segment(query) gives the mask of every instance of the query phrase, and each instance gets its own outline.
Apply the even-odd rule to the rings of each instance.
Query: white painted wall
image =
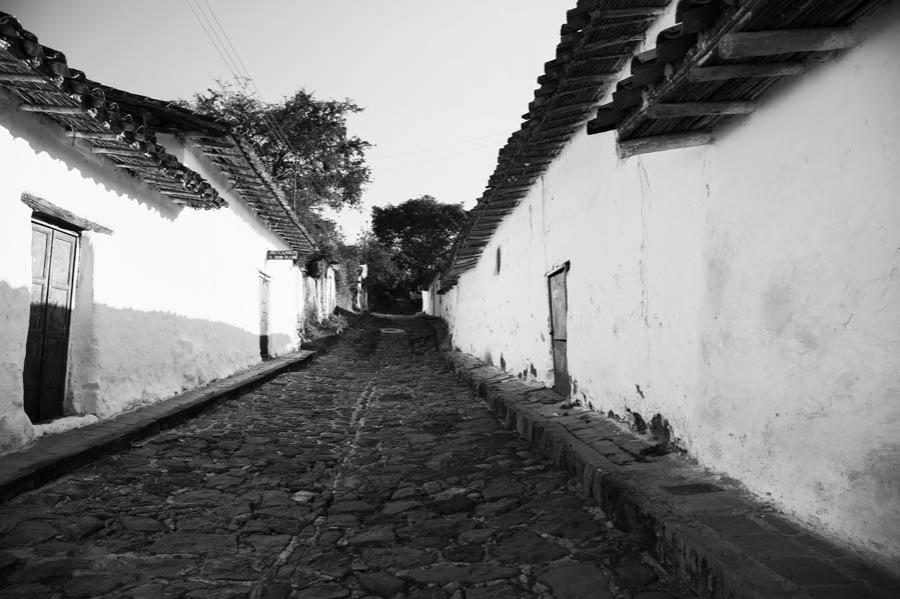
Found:
[[[825,64],[769,93],[757,112],[707,146],[618,160],[612,133],[588,137],[580,132],[498,230],[476,266],[436,302],[459,348],[499,365],[501,356],[509,371],[552,384],[546,277],[552,267],[569,259],[569,368],[579,396],[601,411],[665,416],[685,447],[704,464],[740,479],[752,490],[790,512],[883,559],[900,563],[900,191],[900,64],[896,60],[900,7],[895,4],[867,25],[866,41],[835,62]],[[494,255],[500,245],[504,258],[501,273],[494,274]]]
[[[330,265],[326,265],[323,276],[317,279],[318,315],[319,322],[321,322],[333,314],[337,305],[335,269]]]
[[[21,407],[21,371],[24,358],[31,273],[31,210],[19,200],[25,191],[113,230],[111,236],[89,232],[83,235],[70,341],[68,411],[75,414],[92,413],[105,417],[137,405],[173,395],[235,372],[259,361],[259,272],[270,275],[270,350],[280,354],[297,346],[298,306],[302,307],[298,271],[289,261],[266,261],[266,250],[288,249],[286,244],[262,224],[201,159],[180,147],[182,159],[216,185],[229,206],[213,211],[182,209],[136,180],[75,151],[57,128],[31,115],[19,114],[7,101],[0,104],[0,160],[4,170],[0,182],[0,346],[0,451],[14,448],[31,438],[31,428]],[[164,140],[177,155],[177,142]]]

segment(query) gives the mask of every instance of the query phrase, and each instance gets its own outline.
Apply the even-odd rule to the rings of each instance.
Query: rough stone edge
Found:
[[[324,349],[317,351],[302,350],[272,359],[205,386],[88,426],[44,437],[36,443],[20,451],[0,456],[0,468],[13,470],[11,474],[0,473],[0,502],[8,501],[16,496],[44,485],[94,461],[113,451],[127,449],[133,442],[181,424],[222,401],[233,398],[249,391],[285,372],[305,365]]]
[[[702,597],[714,599],[773,599],[784,598],[807,599],[811,596],[801,587],[785,579],[742,551],[725,537],[705,525],[685,510],[678,509],[664,493],[654,489],[660,479],[648,480],[645,470],[653,470],[652,464],[641,464],[639,468],[620,466],[604,458],[560,424],[547,417],[526,395],[540,388],[542,393],[556,395],[553,391],[534,384],[532,390],[516,392],[502,389],[501,384],[513,382],[523,384],[519,379],[466,353],[453,349],[442,320],[428,318],[438,340],[438,348],[445,365],[474,390],[507,428],[516,430],[520,435],[543,450],[560,467],[582,481],[583,489],[619,527],[635,534],[651,549],[655,558],[670,567]],[[671,483],[694,482],[686,469],[687,479],[674,476]],[[558,396],[560,404],[566,399]]]

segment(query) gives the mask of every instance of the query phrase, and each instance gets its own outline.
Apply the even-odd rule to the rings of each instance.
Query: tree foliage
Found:
[[[359,206],[363,189],[370,179],[370,171],[365,162],[365,151],[372,145],[356,136],[349,136],[346,123],[347,115],[362,111],[352,100],[321,100],[303,89],[279,103],[265,103],[246,91],[237,89],[233,84],[219,82],[219,88],[196,94],[188,104],[191,109],[228,123],[234,132],[241,135],[250,142],[273,178],[278,181],[298,212],[324,206],[338,208]]]
[[[431,196],[426,195],[403,202],[399,206],[374,207],[372,214],[372,230],[374,237],[390,251],[392,262],[399,271],[396,287],[400,288],[415,289],[428,283],[435,273],[445,266],[454,242],[467,219],[467,214],[460,204],[444,204],[437,201]]]

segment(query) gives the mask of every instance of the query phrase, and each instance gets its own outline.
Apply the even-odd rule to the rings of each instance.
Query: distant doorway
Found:
[[[554,374],[554,391],[566,397],[570,394],[570,379],[567,367],[567,294],[566,279],[569,266],[567,262],[564,267],[551,273],[548,277],[548,286],[550,306],[551,328],[551,339]]]
[[[259,291],[260,330],[259,337],[260,356],[264,359],[270,358],[269,343],[269,302],[270,298],[269,291],[269,277],[260,272]]]
[[[74,287],[76,254],[79,239],[77,234],[41,221],[32,221],[32,278],[30,315],[23,374],[25,410],[32,422],[41,422],[63,416],[70,320]]]

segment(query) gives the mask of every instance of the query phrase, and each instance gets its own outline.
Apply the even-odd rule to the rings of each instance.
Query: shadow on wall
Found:
[[[22,367],[24,362],[30,303],[30,290],[25,287],[14,288],[5,281],[0,281],[0,453],[16,449],[33,439],[33,427],[23,411],[23,388]]]
[[[255,331],[251,332],[232,325],[207,319],[186,317],[169,312],[114,308],[95,303],[89,311],[90,323],[81,322],[73,331],[70,356],[68,414],[94,413],[100,417],[106,417],[137,405],[168,397],[206,384],[215,379],[225,377],[260,361],[260,335]],[[270,332],[268,336],[269,351],[274,355],[294,349],[289,334]]]
[[[64,323],[69,316],[69,310],[52,308],[41,316],[31,316],[32,304],[28,287],[15,288],[0,280],[0,454],[16,449],[33,439],[32,420],[26,416],[25,397],[33,399],[38,403],[29,407],[35,421],[61,416],[88,414],[106,417],[141,404],[170,397],[229,375],[259,362],[259,334],[228,324],[200,318],[190,318],[167,312],[114,308],[100,304],[80,306],[73,312],[67,353],[64,346],[48,353],[35,334],[48,322]],[[280,354],[293,349],[291,335],[278,333],[268,337],[271,352]],[[30,320],[32,325],[32,344],[28,343]],[[56,361],[48,365],[41,354]],[[62,368],[57,377],[52,375],[56,367]],[[30,394],[26,392],[26,381],[31,382]],[[34,313],[40,312],[36,303]]]
[[[155,211],[162,217],[171,221],[175,220],[184,208],[176,204],[141,181],[125,174],[112,173],[108,165],[101,163],[100,159],[89,160],[53,128],[37,126],[32,117],[20,115],[14,108],[8,111],[11,118],[4,118],[4,125],[17,140],[26,143],[36,155],[46,152],[51,158],[65,162],[67,170],[78,173],[81,177],[122,196],[126,196]],[[19,102],[7,100],[7,105],[11,106]],[[0,97],[0,113],[3,106],[2,97]]]

